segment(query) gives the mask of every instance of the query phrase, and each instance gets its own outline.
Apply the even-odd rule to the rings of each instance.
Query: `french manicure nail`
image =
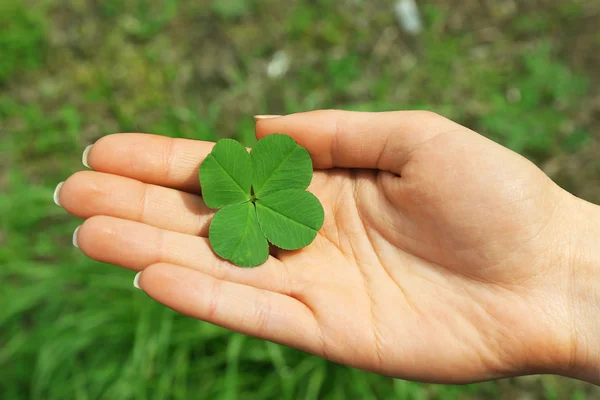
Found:
[[[257,122],[261,120],[277,118],[281,117],[281,115],[255,115],[254,118]]]
[[[81,227],[82,226],[78,226],[75,230],[73,234],[72,242],[74,247],[79,248],[78,243],[78,233]]]
[[[53,198],[56,205],[61,206],[59,199],[60,199],[60,191],[64,183],[65,182],[60,182],[57,186],[54,192]]]
[[[82,157],[82,161],[83,165],[87,168],[91,168],[90,167],[88,163],[88,156],[90,151],[93,146],[94,145],[88,145],[84,150]]]
[[[142,290],[140,286],[139,287],[139,282],[142,272],[143,271],[139,271],[135,276],[134,278],[133,285],[136,289],[138,289]]]

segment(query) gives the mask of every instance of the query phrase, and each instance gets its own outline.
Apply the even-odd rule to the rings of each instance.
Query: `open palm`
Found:
[[[548,352],[547,358],[558,358],[571,351],[569,334],[558,335],[550,328],[568,316],[548,302],[549,260],[561,219],[556,211],[566,196],[539,169],[523,158],[469,130],[439,116],[424,112],[360,113],[321,111],[258,121],[257,136],[278,132],[286,133],[309,150],[317,170],[309,189],[320,199],[325,209],[325,223],[312,245],[294,252],[275,250],[264,265],[251,269],[238,268],[214,256],[206,236],[213,212],[202,201],[197,177],[199,165],[212,148],[212,143],[137,134],[110,135],[95,143],[89,154],[89,165],[95,170],[75,173],[60,190],[60,203],[71,213],[87,220],[76,233],[77,244],[89,257],[143,272],[139,284],[149,296],[182,313],[244,333],[292,346],[344,364],[402,378],[444,382],[468,382],[544,369],[539,352]]]

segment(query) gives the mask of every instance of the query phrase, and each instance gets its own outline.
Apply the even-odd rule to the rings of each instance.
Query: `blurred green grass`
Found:
[[[596,153],[600,123],[599,81],[600,61],[599,3],[595,1],[538,1],[536,7],[523,2],[468,2],[433,1],[419,3],[426,29],[417,37],[408,36],[397,26],[390,1],[258,1],[110,0],[99,2],[76,0],[1,0],[0,7],[0,305],[0,399],[9,399],[430,399],[585,399],[600,395],[596,388],[566,379],[533,377],[463,386],[424,385],[386,378],[342,367],[287,348],[245,337],[173,313],[131,288],[132,273],[89,260],[70,244],[77,221],[51,202],[54,186],[79,168],[82,148],[109,132],[136,131],[207,140],[230,135],[251,146],[254,137],[252,114],[278,114],[318,108],[339,108],[371,111],[416,108],[431,109],[458,121],[531,158],[548,171],[563,171],[562,165],[586,165],[572,173],[556,174],[561,184],[578,194],[600,202],[600,191],[588,189],[599,179],[600,167]],[[290,61],[286,72],[277,78],[266,73],[277,51]]]

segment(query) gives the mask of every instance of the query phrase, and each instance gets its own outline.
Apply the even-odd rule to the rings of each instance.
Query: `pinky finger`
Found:
[[[138,283],[139,287],[155,300],[176,311],[191,317],[211,323],[238,332],[292,347],[314,354],[322,353],[318,347],[319,339],[319,329],[312,313],[308,307],[294,298],[278,293],[219,279],[195,270],[167,263],[152,264],[142,271]]]

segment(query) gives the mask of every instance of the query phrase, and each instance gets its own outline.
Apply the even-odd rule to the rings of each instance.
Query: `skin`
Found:
[[[70,213],[86,220],[76,234],[78,246],[90,258],[142,272],[138,284],[149,296],[178,312],[256,337],[291,346],[342,364],[399,378],[431,382],[462,383],[535,373],[556,373],[600,384],[600,324],[596,313],[600,306],[600,208],[564,192],[530,161],[460,125],[430,112],[357,113],[340,111],[316,111],[257,121],[257,138],[283,131],[309,150],[316,170],[309,190],[320,199],[325,209],[325,222],[313,244],[299,251],[275,251],[264,265],[251,269],[238,268],[214,256],[206,236],[213,211],[203,204],[198,179],[199,166],[214,144],[142,134],[115,134],[100,139],[89,151],[90,171],[77,172],[65,182],[59,194],[60,204]]]

